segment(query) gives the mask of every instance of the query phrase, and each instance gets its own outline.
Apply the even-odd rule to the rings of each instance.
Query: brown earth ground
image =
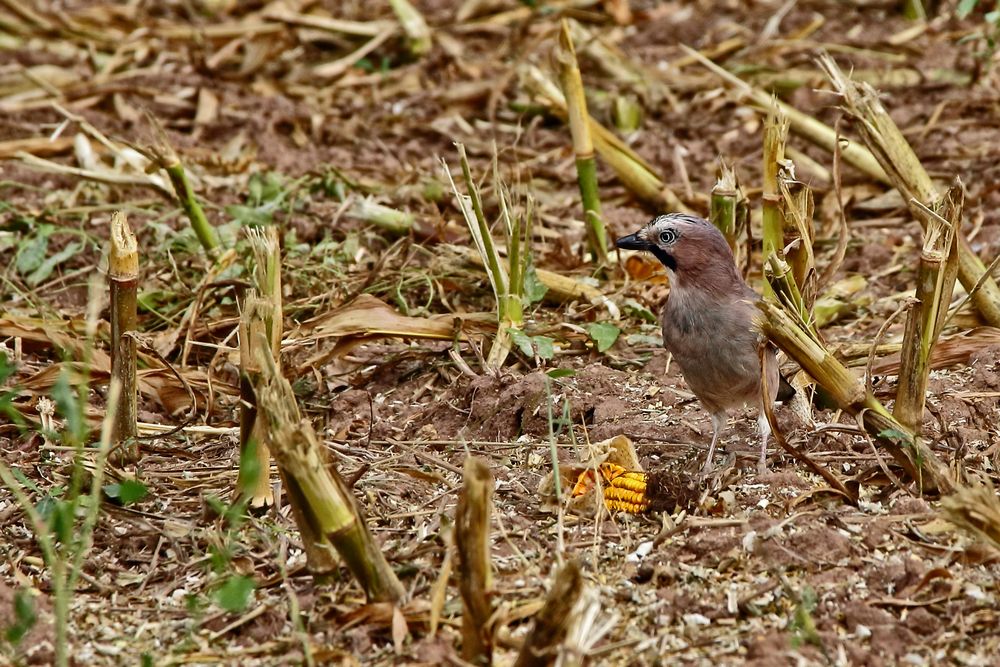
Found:
[[[450,585],[435,634],[429,628],[432,591],[448,549],[464,458],[471,453],[488,461],[497,481],[492,540],[497,665],[512,662],[561,559],[577,558],[601,612],[577,649],[593,664],[1000,665],[998,555],[941,520],[938,503],[879,475],[879,455],[846,414],[815,408],[809,425],[785,406],[777,416],[790,441],[843,478],[861,479],[856,506],[828,493],[822,480],[773,448],[767,475],[756,474],[754,420],[735,414],[707,492],[688,513],[588,517],[556,512],[537,489],[552,468],[550,435],[563,464],[579,461],[589,443],[624,434],[633,439],[645,469],[701,461],[712,430],[642,312],[657,310],[668,291],[662,274],[620,266],[599,288],[623,310],[620,339],[603,354],[586,335],[587,324],[611,320],[605,306],[544,300],[527,310],[529,332],[556,340],[555,359],[538,363],[516,350],[499,377],[485,371],[467,341],[456,348],[471,372],[456,365],[449,343],[363,338],[343,352],[315,324],[359,294],[370,294],[413,317],[494,309],[485,276],[445,243],[469,247],[467,232],[444,178],[439,157],[458,172],[454,141],[465,142],[476,174],[487,174],[494,140],[506,179],[530,186],[540,212],[534,250],[537,267],[585,278],[582,222],[568,129],[538,106],[517,75],[525,63],[549,69],[559,16],[570,16],[647,68],[647,83],[622,83],[579,49],[593,116],[611,126],[611,99],[622,95],[642,104],[642,125],[625,139],[690,207],[704,214],[720,156],[735,166],[755,209],[759,208],[761,117],[681,52],[681,43],[704,50],[726,67],[832,126],[842,116],[813,63],[824,47],[846,68],[876,73],[885,104],[933,177],[945,184],[959,176],[967,188],[965,233],[986,263],[1000,254],[1000,76],[986,40],[983,10],[959,21],[946,1],[921,29],[889,1],[631,2],[631,17],[612,18],[627,2],[536,3],[416,1],[434,32],[434,47],[415,60],[398,32],[331,75],[313,67],[342,59],[371,38],[307,26],[290,13],[396,25],[388,2],[170,2],[2,4],[1,19],[12,27],[0,53],[0,141],[52,137],[22,150],[67,167],[93,166],[131,179],[115,185],[40,168],[5,144],[0,177],[3,273],[0,335],[17,370],[7,383],[30,428],[0,425],[2,460],[31,481],[33,502],[63,493],[72,455],[37,429],[39,408],[69,357],[83,350],[89,280],[100,270],[111,210],[126,209],[143,253],[141,328],[159,343],[179,335],[166,354],[196,394],[192,425],[214,427],[146,441],[138,469],[109,470],[112,479],[134,472],[149,491],[145,500],[123,507],[106,502],[71,605],[74,664],[217,664],[252,665],[317,664],[461,664],[461,601]],[[209,266],[178,207],[121,158],[121,140],[145,147],[153,137],[144,109],[159,119],[229,244],[250,215],[272,218],[283,230],[287,368],[301,404],[353,486],[373,531],[408,592],[403,635],[344,572],[330,581],[312,580],[287,506],[228,531],[205,499],[229,499],[237,475],[236,312],[228,281],[246,278],[241,262],[205,282]],[[897,195],[845,165],[842,190],[852,239],[837,278],[863,276],[866,283],[823,337],[858,366],[878,329],[911,293],[921,234]],[[932,372],[925,429],[935,451],[952,466],[996,479],[1000,455],[1000,347],[994,329],[981,328],[952,365]],[[15,589],[32,590],[39,622],[19,645],[0,644],[15,664],[48,664],[52,659],[51,584],[29,523],[7,488],[0,491],[0,625],[9,626]],[[799,177],[815,190],[818,264],[825,267],[837,242],[838,216],[830,155],[793,134],[788,144],[816,162],[797,160]],[[187,390],[151,355],[138,413],[142,423],[181,424],[192,406]],[[609,235],[628,234],[656,212],[637,201],[603,163],[599,171]],[[365,221],[355,206],[364,197],[414,215],[417,226],[402,236]],[[107,385],[107,323],[102,321],[91,366],[90,415],[96,428]],[[252,577],[257,587],[242,613],[220,609],[214,593],[233,571]],[[25,256],[47,232],[46,258],[80,242],[45,275]],[[893,370],[876,360],[877,395],[889,402],[896,391]],[[247,194],[272,173],[282,200]],[[944,335],[954,341],[976,322],[964,313]],[[189,326],[181,318],[196,298],[199,312]],[[750,281],[759,285],[759,255],[753,255]],[[553,367],[576,373],[547,380]],[[900,319],[885,340],[899,340]]]

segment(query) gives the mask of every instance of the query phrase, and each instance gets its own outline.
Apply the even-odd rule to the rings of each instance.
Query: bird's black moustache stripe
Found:
[[[651,245],[650,250],[659,261],[670,270],[675,271],[677,270],[677,264],[676,259],[661,248],[655,245]]]

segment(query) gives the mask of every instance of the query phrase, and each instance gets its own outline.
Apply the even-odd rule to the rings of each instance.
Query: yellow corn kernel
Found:
[[[610,482],[613,487],[622,488],[641,493],[644,493],[646,489],[646,477],[644,473],[640,472],[630,472],[632,471],[621,474]]]
[[[630,503],[626,501],[616,500],[611,500],[605,499],[605,505],[609,511],[624,512],[636,514],[646,512],[647,506],[642,504]]]
[[[606,507],[610,510],[623,511],[634,513],[640,513],[646,511],[649,506],[649,502],[645,496],[644,491],[636,491],[616,486],[609,486],[604,489],[604,499]]]
[[[595,479],[594,470],[591,468],[585,470],[580,474],[571,494],[574,497],[585,495],[587,493],[594,487],[596,482]]]
[[[599,471],[606,482],[611,483],[619,476],[627,473],[626,469],[619,465],[607,462],[599,464]]]

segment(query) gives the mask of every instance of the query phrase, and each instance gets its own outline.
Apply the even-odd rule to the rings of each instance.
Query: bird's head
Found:
[[[656,217],[635,233],[617,239],[616,244],[618,248],[650,251],[667,269],[673,286],[696,287],[713,291],[731,288],[734,281],[742,284],[742,279],[737,271],[732,251],[720,231],[709,222],[697,216],[683,213],[670,213]]]

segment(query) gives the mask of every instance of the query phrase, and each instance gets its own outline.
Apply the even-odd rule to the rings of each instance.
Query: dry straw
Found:
[[[463,485],[456,510],[455,534],[460,591],[463,605],[462,630],[462,658],[471,663],[483,662],[488,664],[491,660],[493,647],[491,623],[492,607],[490,600],[493,576],[490,552],[490,527],[493,501],[494,479],[487,464],[479,459],[470,456],[464,464]]]
[[[865,143],[888,175],[889,182],[899,190],[914,217],[926,231],[931,217],[926,207],[939,199],[939,192],[913,150],[880,101],[876,92],[870,85],[853,81],[847,77],[829,55],[824,54],[817,61],[843,99],[845,109],[853,117]],[[983,278],[987,268],[972,249],[964,235],[956,232],[958,239],[958,277],[965,289],[971,294],[973,303],[985,320],[992,326],[1000,326],[1000,287],[992,277]]]
[[[400,602],[405,596],[405,590],[377,545],[351,492],[334,466],[330,465],[325,448],[308,420],[301,415],[291,385],[280,373],[272,357],[270,343],[265,336],[259,336],[252,342],[262,372],[257,392],[260,413],[264,418],[272,451],[291,492],[294,484],[295,493],[289,493],[289,501],[298,507],[295,518],[304,542],[309,541],[316,550],[323,550],[332,545],[363,589],[369,601]]]

